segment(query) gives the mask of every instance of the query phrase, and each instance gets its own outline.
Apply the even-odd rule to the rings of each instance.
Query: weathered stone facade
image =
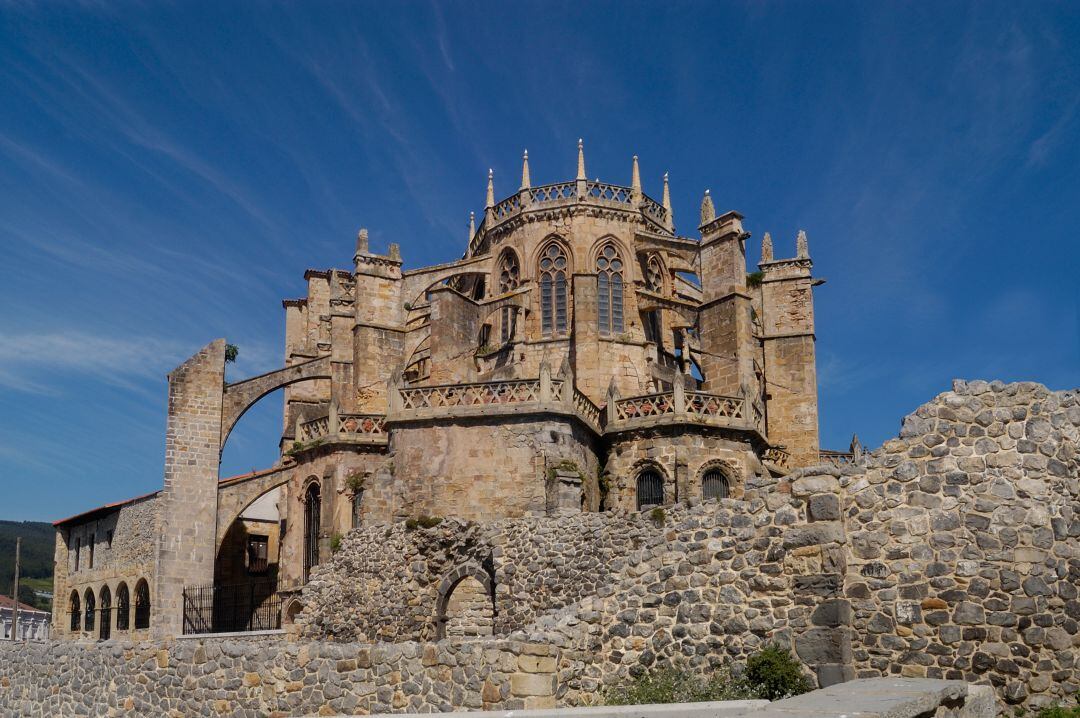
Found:
[[[822,466],[746,481],[737,498],[670,508],[663,512],[616,512],[502,520],[481,525],[446,521],[434,527],[374,526],[353,533],[305,589],[306,611],[298,618],[309,638],[428,639],[438,636],[457,579],[471,574],[487,578],[496,634],[549,642],[560,650],[560,701],[586,701],[602,686],[664,661],[699,669],[748,654],[770,640],[790,645],[824,685],[858,676],[922,676],[992,683],[1003,701],[1038,706],[1060,701],[1080,688],[1080,601],[1080,484],[1077,451],[1080,435],[1080,392],[1050,392],[1039,384],[961,383],[906,418],[900,437],[842,469]]]

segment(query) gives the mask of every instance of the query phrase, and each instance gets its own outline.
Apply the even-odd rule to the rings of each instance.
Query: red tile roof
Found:
[[[114,512],[124,506],[145,499],[153,497],[162,492],[159,490],[151,493],[97,507],[73,516],[52,522],[54,526],[58,527],[62,525],[79,521],[85,521]]]
[[[8,608],[10,609],[15,602],[10,596],[0,595],[0,608]],[[47,612],[20,602],[18,604],[18,608],[20,612],[29,611],[29,612],[46,613]]]

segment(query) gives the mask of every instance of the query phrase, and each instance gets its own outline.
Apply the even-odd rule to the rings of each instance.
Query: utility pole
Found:
[[[12,631],[11,635],[12,641],[17,640],[18,618],[19,602],[18,598],[19,592],[20,570],[21,537],[16,537],[15,564],[15,568],[13,592],[12,617]]]

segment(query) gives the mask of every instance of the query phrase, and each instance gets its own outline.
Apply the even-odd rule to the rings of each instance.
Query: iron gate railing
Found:
[[[277,591],[276,582],[255,582],[250,584],[193,586],[185,587],[183,594],[183,634],[195,634],[276,630],[281,628],[281,598]]]

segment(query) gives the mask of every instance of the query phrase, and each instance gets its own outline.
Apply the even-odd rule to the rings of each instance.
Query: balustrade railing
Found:
[[[539,186],[530,189],[529,194],[530,202],[540,204],[552,202],[569,200],[577,197],[577,183],[572,181]]]
[[[385,415],[370,414],[344,414],[336,415],[332,414],[299,424],[297,440],[303,442],[309,442],[324,438],[332,435],[356,435],[376,438],[388,436],[385,424],[386,419]],[[331,425],[336,424],[336,429]]]
[[[641,205],[643,212],[661,226],[667,226],[668,212],[663,206],[647,196],[643,195]]]
[[[574,387],[573,396],[575,409],[579,415],[586,419],[588,423],[598,429],[603,426],[601,409],[591,401],[588,397]]]
[[[612,202],[620,204],[631,204],[633,200],[631,188],[611,184],[595,182],[588,182],[586,185],[586,197],[593,199]]]
[[[514,380],[455,385],[440,385],[399,389],[402,409],[410,410],[536,402],[541,401],[541,379],[533,380]],[[559,379],[551,380],[552,394],[557,396],[561,389],[563,381]]]
[[[768,447],[763,453],[762,457],[764,461],[771,463],[777,467],[785,470],[789,465],[790,461],[790,453],[779,447]]]
[[[613,420],[618,421],[625,421],[670,415],[685,414],[700,417],[704,419],[745,419],[745,402],[742,398],[717,395],[693,391],[684,392],[681,400],[677,397],[678,391],[671,391],[615,400]]]
[[[852,452],[845,452],[826,450],[819,450],[819,462],[822,464],[831,465],[839,467],[854,463],[856,455]]]

